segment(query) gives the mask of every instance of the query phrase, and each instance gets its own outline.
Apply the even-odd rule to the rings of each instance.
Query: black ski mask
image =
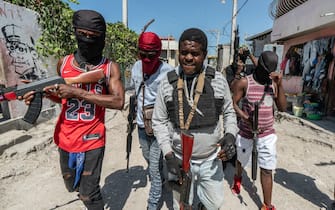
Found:
[[[76,52],[75,51],[75,56],[76,60],[83,69],[87,63],[95,65],[99,64],[102,58],[102,52],[104,48],[105,44],[105,40],[106,24],[103,16],[95,11],[91,10],[79,10],[74,13],[73,18],[73,26],[75,29],[75,35],[77,40],[78,48]],[[88,37],[84,35],[77,33],[76,29],[83,29],[100,33],[100,36],[93,36]]]
[[[258,60],[258,63],[256,69],[253,74],[256,81],[264,85],[265,84],[271,84],[271,80],[269,76],[271,72],[273,72],[276,70],[278,62],[278,57],[275,52],[269,51],[263,51]]]

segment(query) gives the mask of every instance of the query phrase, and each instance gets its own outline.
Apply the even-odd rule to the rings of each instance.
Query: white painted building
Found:
[[[173,66],[177,66],[178,64],[178,41],[177,41],[171,36],[167,37],[160,37],[162,42],[162,47],[161,58],[168,63]]]

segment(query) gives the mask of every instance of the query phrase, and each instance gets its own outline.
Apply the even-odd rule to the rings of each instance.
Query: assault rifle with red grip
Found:
[[[43,89],[48,86],[58,84],[70,84],[81,83],[85,84],[90,83],[97,82],[105,77],[104,73],[102,69],[93,70],[88,72],[83,73],[75,77],[63,78],[59,76],[55,76],[41,80],[29,83],[11,87],[4,88],[0,88],[0,102],[5,100],[9,101],[12,100],[16,100],[19,96],[23,97],[22,96],[31,91],[35,91],[34,97],[31,101],[27,111],[23,119],[25,121],[31,124],[34,124],[39,116],[42,106],[42,100],[44,92]]]

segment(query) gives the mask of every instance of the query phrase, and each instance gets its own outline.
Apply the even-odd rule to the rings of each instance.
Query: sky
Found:
[[[224,4],[219,0],[170,0],[166,1],[156,0],[128,0],[128,28],[138,33],[140,33],[144,25],[152,19],[156,19],[147,29],[147,31],[152,31],[163,37],[173,36],[177,41],[181,33],[186,29],[193,27],[201,29],[206,33],[209,43],[209,48],[215,48],[216,44],[226,44],[230,43],[231,31],[231,24],[233,5],[233,0],[226,0]],[[269,15],[269,6],[273,0],[237,0],[237,7],[238,13],[236,17],[236,21],[239,29],[240,40],[240,44],[244,44],[244,38],[250,36],[260,33],[271,28],[273,24],[273,20]],[[122,22],[122,0],[77,0],[79,5],[74,4],[64,0],[64,2],[67,2],[73,10],[84,9],[91,9],[100,12],[108,23]]]

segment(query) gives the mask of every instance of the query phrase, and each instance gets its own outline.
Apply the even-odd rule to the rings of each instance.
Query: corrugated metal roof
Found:
[[[245,38],[246,41],[251,41],[258,38],[271,33],[272,31],[272,29],[268,29],[268,30],[262,32],[251,36]]]
[[[295,8],[308,1],[309,0],[274,0],[271,4],[270,12],[272,17],[277,18],[287,13]]]
[[[279,41],[283,41],[294,38],[300,36],[305,35],[327,29],[331,31],[335,24],[335,20],[334,9],[335,0],[308,0],[293,9],[285,14],[275,19],[272,28],[271,38],[271,42]],[[320,36],[323,36],[321,32]],[[329,34],[334,34],[333,32]]]

